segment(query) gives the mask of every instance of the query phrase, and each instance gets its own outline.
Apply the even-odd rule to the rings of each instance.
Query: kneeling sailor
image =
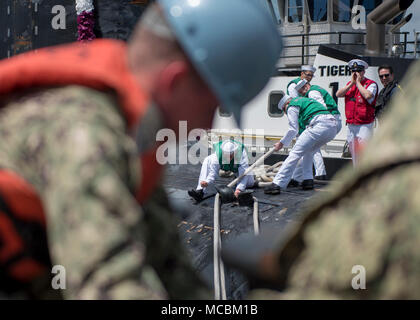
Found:
[[[243,174],[248,167],[248,155],[245,146],[241,143],[234,140],[225,140],[214,144],[215,153],[205,158],[202,165],[198,183],[196,190],[192,189],[187,193],[198,202],[202,200],[208,186],[215,181],[217,175],[220,169],[233,172],[235,175],[239,176]],[[235,196],[238,197],[239,193],[247,188],[254,187],[255,183],[254,177],[252,173],[249,173],[242,178],[237,184],[235,192]]]

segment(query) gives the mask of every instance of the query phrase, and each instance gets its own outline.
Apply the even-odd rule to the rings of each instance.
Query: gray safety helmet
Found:
[[[163,9],[167,20],[186,54],[203,79],[216,96],[224,109],[233,113],[238,125],[240,125],[241,108],[261,91],[274,73],[276,63],[281,53],[282,43],[280,34],[271,16],[268,11],[259,0],[159,0],[158,2]]]

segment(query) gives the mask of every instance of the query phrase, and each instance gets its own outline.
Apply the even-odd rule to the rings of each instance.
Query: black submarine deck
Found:
[[[208,198],[197,204],[187,193],[188,190],[196,187],[201,166],[202,165],[169,165],[166,169],[164,184],[172,204],[179,215],[180,220],[178,227],[182,242],[185,246],[191,257],[193,264],[197,271],[210,288],[213,288],[213,219],[214,197]],[[253,189],[253,194],[259,201],[259,223],[262,233],[266,228],[277,229],[280,233],[288,223],[299,220],[303,208],[309,199],[321,192],[327,192],[327,184],[315,183],[314,190],[303,190],[299,187],[289,188],[278,195],[265,195],[262,188]],[[242,207],[235,204],[223,204],[221,210],[221,219],[220,223],[222,246],[239,237],[253,234],[253,210],[249,207]],[[244,299],[249,289],[248,281],[237,271],[225,266],[226,274],[226,290],[228,299]],[[324,158],[328,173],[337,171],[339,167],[345,165],[349,161],[333,161]],[[215,184],[225,186],[234,178],[227,178],[217,177]],[[210,185],[208,195],[215,193],[214,187]],[[331,163],[336,165],[332,168]],[[270,162],[278,161],[277,159]]]

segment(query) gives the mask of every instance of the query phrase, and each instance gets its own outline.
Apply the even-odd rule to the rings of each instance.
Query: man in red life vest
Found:
[[[197,276],[178,238],[177,223],[160,183],[161,169],[156,159],[156,132],[165,127],[178,133],[179,122],[187,120],[189,128],[210,128],[215,109],[220,104],[239,119],[241,108],[263,88],[272,74],[281,51],[281,41],[275,25],[258,1],[225,0],[202,0],[198,2],[183,0],[159,0],[145,12],[128,44],[113,40],[96,40],[88,44],[74,44],[39,50],[0,62],[0,276],[0,298],[41,298],[102,299],[209,298],[208,291]],[[58,278],[52,279],[54,269]]]
[[[372,80],[365,77],[365,73],[368,65],[365,61],[358,59],[353,59],[348,64],[352,73],[351,81],[344,87],[338,90],[336,96],[339,98],[345,97],[345,108],[346,122],[348,126],[348,132],[347,139],[352,157],[353,165],[356,165],[358,160],[358,154],[366,142],[371,136],[373,132],[373,128],[375,117],[375,106],[378,90],[377,84]]]

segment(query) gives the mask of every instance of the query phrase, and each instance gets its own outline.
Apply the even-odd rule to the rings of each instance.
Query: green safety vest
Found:
[[[316,91],[320,92],[329,112],[334,115],[340,115],[340,113],[338,109],[338,107],[335,101],[332,97],[326,90],[321,87],[317,85],[311,85],[310,89],[308,91],[304,97],[308,97],[310,91]]]
[[[289,90],[289,88],[290,84],[294,83],[296,84],[302,79],[299,77],[289,82],[287,86],[287,95],[290,95]]]
[[[225,171],[231,171],[235,173],[237,173],[240,165],[240,161],[242,157],[243,150],[247,148],[241,143],[234,140],[230,141],[238,145],[238,147],[235,152],[235,154],[232,160],[228,164],[224,163],[223,162],[223,157],[222,159],[223,152],[221,146],[224,141],[220,141],[220,142],[214,144],[213,146],[219,162],[221,169]],[[237,163],[235,163],[235,158],[237,161]]]
[[[322,104],[312,99],[304,97],[298,97],[293,99],[292,99],[287,108],[287,109],[292,106],[296,106],[299,107],[299,115],[298,119],[299,127],[299,134],[301,134],[309,124],[313,117],[320,114],[332,114]]]

